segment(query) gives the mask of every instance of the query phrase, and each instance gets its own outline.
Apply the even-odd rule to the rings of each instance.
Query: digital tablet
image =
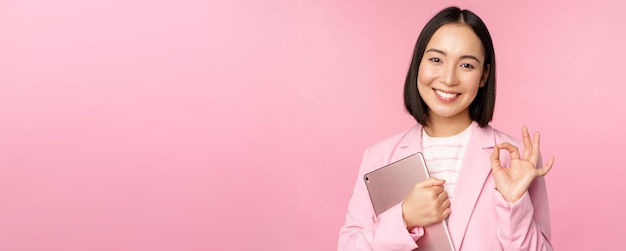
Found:
[[[363,178],[365,183],[375,212],[377,216],[394,206],[400,203],[406,198],[417,182],[428,179],[430,176],[422,153],[417,153],[365,174]],[[429,226],[424,228],[424,236],[417,240],[418,251],[455,251],[445,219],[443,222]]]

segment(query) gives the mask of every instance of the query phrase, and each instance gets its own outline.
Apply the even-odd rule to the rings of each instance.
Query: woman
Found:
[[[539,151],[539,134],[535,133],[532,141],[526,127],[522,128],[523,142],[490,127],[495,104],[495,56],[490,34],[481,19],[469,10],[450,7],[441,11],[426,24],[418,38],[404,88],[404,101],[406,109],[419,123],[402,133],[388,138],[370,147],[365,151],[344,224],[340,231],[338,250],[419,250],[418,240],[424,234],[423,227],[447,220],[450,233],[456,250],[466,251],[501,250],[552,250],[549,208],[544,176],[552,168],[554,157],[543,167]],[[432,179],[417,183],[403,202],[376,217],[362,178],[364,174],[417,152],[424,154]],[[517,149],[524,147],[523,154]]]

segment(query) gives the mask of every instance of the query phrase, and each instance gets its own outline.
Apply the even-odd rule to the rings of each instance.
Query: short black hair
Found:
[[[492,39],[486,26],[482,20],[475,14],[468,10],[463,10],[453,6],[442,10],[429,21],[422,30],[417,40],[414,50],[412,59],[405,82],[404,89],[404,102],[407,112],[414,117],[417,122],[426,126],[428,115],[428,107],[419,94],[417,86],[418,72],[423,55],[427,45],[433,34],[443,25],[453,23],[464,24],[470,27],[480,40],[483,46],[485,54],[485,61],[483,67],[483,71],[489,70],[489,74],[483,87],[479,88],[477,95],[470,105],[469,111],[471,119],[479,124],[480,127],[486,127],[492,119],[495,107],[496,82],[495,73],[496,75],[495,54]]]

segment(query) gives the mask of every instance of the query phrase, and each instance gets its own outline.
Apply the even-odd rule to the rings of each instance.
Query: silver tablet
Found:
[[[364,175],[364,180],[375,212],[377,216],[392,207],[400,203],[406,198],[417,182],[425,180],[430,177],[422,153],[417,153],[375,170]],[[449,232],[446,221],[441,222],[424,228],[424,235],[417,242],[418,250],[423,251],[455,251]]]

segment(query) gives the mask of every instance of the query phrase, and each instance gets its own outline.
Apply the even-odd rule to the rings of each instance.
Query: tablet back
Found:
[[[425,180],[429,178],[429,176],[422,153],[417,153],[368,173],[364,175],[364,180],[375,212],[377,216],[381,213],[396,205],[405,199],[417,182]]]
[[[417,182],[425,180],[430,177],[422,153],[417,153],[375,170],[364,175],[364,180],[375,212],[377,216],[387,210],[401,202],[407,197]],[[424,235],[417,242],[419,251],[455,251],[448,230],[446,221],[441,222],[424,228]]]

